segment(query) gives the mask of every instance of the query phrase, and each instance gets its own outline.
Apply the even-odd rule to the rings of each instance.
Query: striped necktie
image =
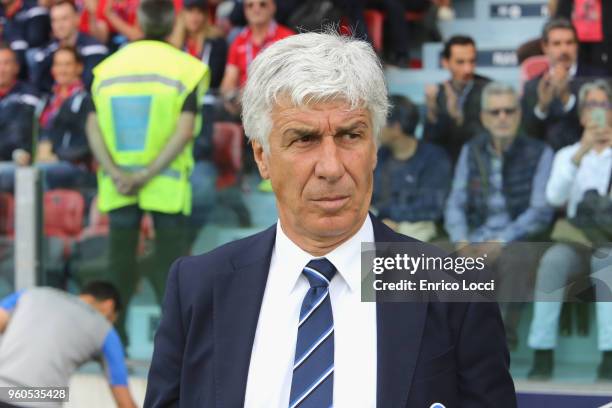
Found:
[[[302,304],[299,321],[289,408],[325,408],[332,407],[333,395],[334,349],[334,330],[332,310],[329,292],[329,284],[336,271],[334,265],[324,257],[310,261],[303,271],[310,284],[310,288],[307,293]]]

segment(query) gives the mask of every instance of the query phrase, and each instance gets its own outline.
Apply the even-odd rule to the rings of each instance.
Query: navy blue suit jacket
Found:
[[[276,231],[274,226],[258,234],[223,246],[205,255],[181,258],[175,262],[169,274],[160,326],[155,337],[155,346],[144,407],[243,408],[252,347],[268,273]],[[516,407],[514,386],[508,370],[509,359],[503,326],[497,304],[469,303],[414,302],[410,303],[377,303],[377,407],[382,408],[428,407],[435,402],[443,403],[447,408]],[[372,217],[376,242],[416,241],[396,233]]]

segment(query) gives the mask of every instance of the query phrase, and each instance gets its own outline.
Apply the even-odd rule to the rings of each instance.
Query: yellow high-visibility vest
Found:
[[[210,76],[209,68],[197,59],[163,42],[144,40],[129,44],[99,64],[94,70],[92,93],[100,128],[107,148],[114,162],[125,171],[137,171],[146,167],[158,156],[174,133],[185,100],[191,92],[197,91],[198,105],[208,87]],[[189,177],[193,167],[192,144],[190,143],[167,168],[154,177],[133,196],[122,195],[116,189],[110,176],[100,169],[98,173],[98,203],[100,210],[105,212],[136,203],[141,209],[172,214],[191,214],[191,188]]]

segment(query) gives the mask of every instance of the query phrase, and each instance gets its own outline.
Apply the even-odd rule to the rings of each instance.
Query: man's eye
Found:
[[[313,136],[311,135],[303,135],[297,140],[300,142],[309,142],[313,140]]]
[[[344,133],[344,138],[352,140],[357,139],[361,137],[361,134],[359,133],[346,133],[345,135]]]
[[[306,134],[302,135],[293,140],[293,143],[302,144],[307,144],[312,142],[315,140],[315,136],[311,134]]]

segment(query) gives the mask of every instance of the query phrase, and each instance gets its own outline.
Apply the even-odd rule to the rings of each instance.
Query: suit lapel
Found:
[[[381,302],[376,305],[377,317],[377,407],[386,408],[405,408],[417,360],[426,319],[427,302]],[[402,241],[401,237],[394,233],[371,215],[374,228],[375,242],[393,242]]]
[[[215,349],[214,354],[217,407],[236,407],[244,405],[244,401],[250,360],[259,314],[267,279],[276,230],[274,226],[245,242],[245,246],[241,252],[234,255],[239,258],[232,262],[234,270],[229,273],[220,273],[214,284],[214,338]]]

